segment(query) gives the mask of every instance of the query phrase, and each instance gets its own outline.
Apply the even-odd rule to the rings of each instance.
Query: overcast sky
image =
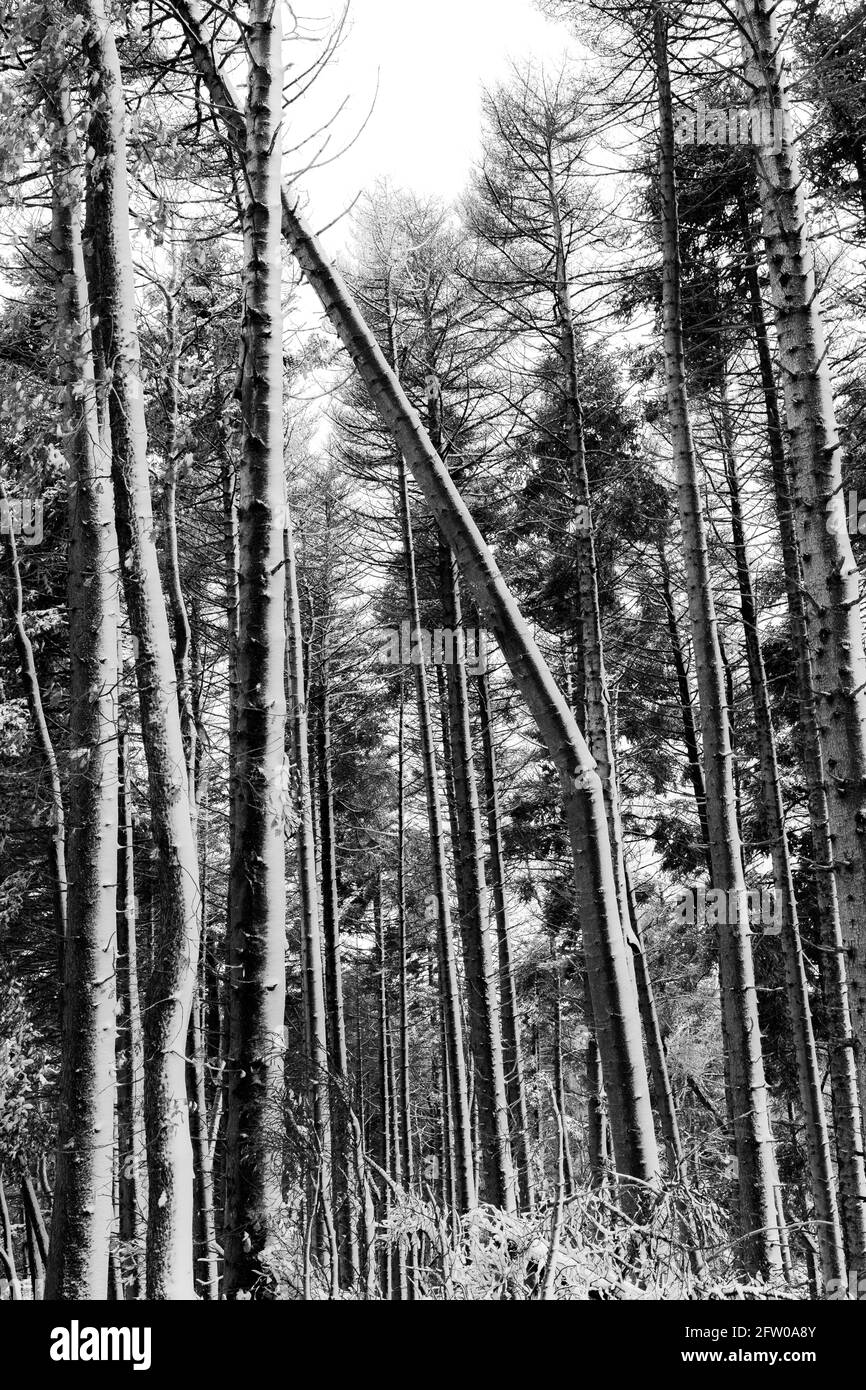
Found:
[[[453,196],[459,192],[478,149],[480,89],[505,75],[511,58],[520,61],[533,57],[557,66],[569,45],[566,29],[545,19],[529,0],[431,0],[352,0],[346,37],[337,56],[296,110],[301,131],[305,137],[348,97],[330,141],[335,153],[356,135],[378,90],[372,115],[353,147],[330,166],[305,175],[302,182],[310,197],[311,220],[320,228],[348,205],[359,191],[381,177],[425,193]],[[300,0],[297,15],[314,17],[319,24],[340,11],[340,0]],[[303,61],[307,46],[286,44],[285,61]],[[293,143],[290,112],[286,146]],[[290,162],[297,168],[304,156],[295,153]]]

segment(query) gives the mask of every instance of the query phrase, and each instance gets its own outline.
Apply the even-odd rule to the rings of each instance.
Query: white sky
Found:
[[[362,190],[381,177],[423,193],[453,197],[460,191],[479,148],[480,89],[506,75],[509,61],[533,58],[558,67],[570,42],[565,27],[546,20],[529,0],[357,0],[352,0],[347,35],[339,52],[296,109],[300,134],[307,136],[347,99],[328,149],[337,152],[356,135],[369,110],[378,83],[378,94],[371,118],[353,146],[329,167],[306,174],[301,181],[310,198],[310,219],[318,229],[340,214]],[[340,12],[340,0],[300,0],[296,14],[321,21]],[[308,46],[286,44],[285,61],[307,61]],[[286,146],[294,144],[290,112]],[[309,149],[289,161],[299,168]],[[343,238],[344,222],[331,244]]]

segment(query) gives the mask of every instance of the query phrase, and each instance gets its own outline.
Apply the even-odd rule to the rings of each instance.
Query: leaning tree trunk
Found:
[[[90,332],[90,312],[81,235],[78,182],[73,173],[78,161],[65,76],[61,76],[49,108],[61,136],[54,163],[52,246],[55,267],[59,357],[64,394],[63,432],[68,460],[69,544],[67,595],[71,665],[70,737],[72,774],[69,788],[67,926],[64,956],[64,1032],[61,1064],[56,1168],[46,1298],[55,1301],[106,1299],[113,1214],[113,1159],[114,1155],[116,908],[118,821],[118,766],[117,721],[119,588],[117,543],[112,506],[111,459],[100,438]]]
[[[749,566],[734,443],[734,430],[723,365],[721,385],[721,436],[730,507],[735,561],[758,748],[762,802],[770,844],[775,889],[781,898],[781,936],[787,993],[796,1064],[823,1277],[825,1281],[845,1279],[845,1255],[835,1191],[835,1180],[800,932],[791,857],[788,840],[768,686],[759,637],[757,610]],[[858,1265],[862,1263],[863,1249],[856,1252]]]
[[[147,437],[136,318],[133,264],[130,245],[125,120],[121,70],[114,37],[102,0],[78,0],[86,21],[85,50],[89,66],[92,112],[89,134],[101,175],[93,187],[96,272],[102,345],[110,386],[109,409],[113,455],[113,477],[123,580],[131,627],[138,644],[137,673],[142,728],[148,768],[152,829],[159,860],[159,912],[154,914],[158,925],[146,1012],[145,1116],[149,1173],[149,1211],[147,1227],[148,1298],[155,1299],[192,1299],[193,1168],[186,1097],[185,1046],[196,987],[200,909],[197,859],[169,629],[156,552],[148,470]]]
[[[286,507],[283,449],[282,263],[279,214],[282,94],[282,35],[280,8],[267,0],[253,0],[247,26],[249,64],[244,155],[248,196],[244,208],[244,298],[241,383],[242,446],[237,481],[239,544],[239,596],[237,654],[237,700],[233,764],[234,836],[230,867],[229,980],[230,1017],[227,1107],[224,1293],[230,1299],[268,1283],[261,1255],[274,1236],[282,1201],[283,1079],[286,933],[285,842],[285,577],[283,547]]]
[[[622,1174],[655,1183],[658,1175],[658,1159],[640,1031],[640,1022],[620,914],[601,784],[589,750],[490,552],[422,425],[339,274],[300,214],[297,194],[283,188],[283,233],[359,371],[372,399],[416,479],[463,572],[481,616],[495,634],[517,684],[524,695],[559,775],[571,845],[597,1033],[608,1088],[617,1167]],[[195,0],[172,0],[172,9],[180,21],[195,64],[235,142],[242,138],[242,118],[231,86],[223,76],[201,26],[202,8]]]
[[[728,712],[686,384],[682,323],[672,101],[667,50],[667,17],[661,4],[654,7],[653,22],[660,136],[660,189],[663,266],[663,313],[668,405],[676,471],[678,503],[698,684],[713,885],[733,908],[724,915],[737,919],[723,923],[719,930],[720,986],[728,1051],[744,1262],[749,1271],[779,1268],[780,1254],[774,1190],[775,1164],[769,1120],[769,1103],[764,1071],[747,905],[747,895],[737,817]]]
[[[768,429],[768,442],[782,553],[788,611],[795,658],[799,712],[800,752],[804,770],[812,835],[812,856],[822,951],[822,979],[830,1031],[828,1048],[840,1190],[847,1245],[852,1263],[862,1272],[866,1247],[866,1177],[856,1059],[848,991],[847,970],[833,865],[833,848],[829,826],[825,772],[818,725],[812,661],[808,640],[801,565],[773,364],[764,315],[755,246],[745,196],[738,207],[746,260],[746,272]]]
[[[842,459],[834,412],[833,392],[807,221],[803,175],[791,134],[775,8],[765,0],[738,0],[745,78],[759,108],[780,113],[784,132],[777,148],[762,147],[756,156],[767,264],[775,317],[790,450],[794,510],[802,567],[808,642],[814,668],[816,708],[823,757],[841,927],[848,956],[849,995],[854,1024],[861,1110],[866,1108],[866,808],[866,660],[858,572],[844,518]]]

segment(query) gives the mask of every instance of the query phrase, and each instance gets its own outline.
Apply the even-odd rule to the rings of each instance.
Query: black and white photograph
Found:
[[[164,1311],[172,1303],[576,1303],[569,1337],[594,1336],[602,1362],[667,1377],[721,1362],[828,1373],[866,1295],[866,607],[866,2],[857,0],[0,0],[0,1341],[19,1340],[27,1367],[47,1376],[230,1372],[233,1339],[245,1339],[241,1375],[306,1333],[288,1310]],[[469,1375],[457,1343],[432,1343],[430,1364]]]

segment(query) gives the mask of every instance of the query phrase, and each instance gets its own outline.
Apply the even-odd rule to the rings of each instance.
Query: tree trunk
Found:
[[[804,769],[813,842],[814,878],[822,947],[822,979],[830,1029],[828,1048],[840,1190],[846,1241],[851,1262],[862,1273],[866,1261],[866,1180],[856,1059],[848,993],[847,970],[833,862],[824,764],[819,731],[812,662],[805,612],[802,572],[772,359],[764,317],[756,254],[745,197],[739,200],[740,225],[744,243],[748,287],[767,419],[772,476],[780,533],[788,610],[795,658],[799,712],[800,752]]]
[[[228,1299],[269,1287],[261,1256],[272,1239],[281,1210],[284,1081],[285,935],[285,576],[283,554],[286,502],[283,457],[283,383],[281,259],[278,206],[281,168],[282,40],[280,9],[268,0],[253,0],[246,30],[249,58],[244,161],[248,194],[243,216],[245,266],[241,381],[242,447],[237,482],[239,549],[237,701],[233,758],[234,837],[230,875],[229,986],[230,1012],[226,1141],[226,1179],[224,1292]]]
[[[327,1031],[317,879],[309,759],[309,737],[303,654],[303,638],[293,535],[289,517],[284,539],[287,597],[288,670],[294,763],[294,784],[296,816],[296,856],[301,915],[301,970],[303,982],[306,1047],[306,1083],[318,1168],[319,1208],[322,1193],[330,1189],[331,1129],[328,1077]],[[324,1258],[325,1234],[320,1215],[310,1216],[315,1222],[315,1250],[320,1261]],[[311,1199],[316,1179],[308,1185],[308,1194]]]
[[[463,886],[463,905],[460,921],[470,1038],[479,1111],[481,1151],[481,1186],[484,1199],[509,1212],[517,1207],[509,1137],[508,1109],[503,1062],[499,1001],[496,989],[497,973],[490,936],[487,887],[484,873],[482,828],[473,756],[461,602],[454,563],[448,545],[440,544],[440,589],[444,627],[452,633],[455,660],[447,668],[445,679],[457,834],[453,847],[456,873]]]
[[[639,1003],[655,1092],[655,1100],[667,1152],[669,1175],[674,1181],[683,1179],[684,1155],[672,1089],[651,979],[645,953],[630,877],[626,870],[626,884],[632,928],[636,944],[632,947]]]
[[[723,367],[721,385],[721,432],[732,525],[733,543],[758,748],[762,801],[770,842],[775,890],[781,897],[781,935],[787,992],[816,1221],[816,1228],[824,1280],[845,1280],[845,1255],[836,1197],[835,1182],[799,925],[791,858],[787,835],[768,685],[759,638],[757,611],[749,566],[734,444],[734,430]]]
[[[453,1198],[460,1211],[470,1210],[476,1202],[460,993],[452,929],[442,810],[437,771],[427,672],[424,662],[417,580],[407,478],[403,459],[400,454],[397,460],[399,504],[410,627],[413,645],[412,658],[419,723],[433,884],[432,904],[436,931],[443,1028],[448,1060],[444,1080],[450,1080],[443,1090],[443,1106],[449,1094],[453,1109],[445,1111],[449,1129],[453,1126],[453,1154],[457,1183]]]
[[[64,1022],[56,1174],[46,1298],[52,1300],[105,1298],[113,1209],[112,1205],[115,1060],[115,953],[118,809],[117,755],[118,607],[117,544],[113,521],[109,454],[101,447],[90,336],[90,313],[82,245],[77,181],[73,174],[77,159],[66,78],[61,76],[50,107],[62,137],[55,159],[52,246],[55,266],[59,356],[65,397],[63,427],[68,462],[70,531],[68,601],[71,672],[70,744],[73,751],[68,824],[68,910],[65,958]]]
[[[196,987],[200,908],[197,859],[170,637],[156,553],[147,456],[147,439],[135,306],[134,275],[129,233],[125,113],[120,65],[113,33],[102,0],[79,0],[87,25],[85,51],[90,71],[92,111],[89,136],[102,172],[93,197],[102,348],[111,385],[109,401],[115,498],[122,573],[131,627],[138,644],[136,664],[143,736],[148,767],[153,836],[158,850],[160,906],[146,1014],[145,1116],[149,1170],[149,1211],[147,1227],[148,1298],[155,1299],[192,1299],[193,1169],[186,1098],[185,1045]]]
[[[517,994],[511,955],[505,894],[505,867],[502,837],[497,766],[491,726],[490,688],[486,673],[480,673],[477,682],[484,764],[484,773],[491,883],[497,934],[504,1073],[511,1123],[512,1146],[516,1165],[521,1206],[530,1211],[534,1206],[534,1186],[531,1165]]]
[[[374,892],[373,904],[376,959],[378,1052],[377,1060],[379,1105],[377,1158],[382,1174],[392,1176],[392,1124],[393,1094],[389,1061],[389,1034],[386,950],[382,914],[381,885],[381,871],[379,871]],[[382,1295],[386,1300],[392,1298],[392,1283],[391,1238],[388,1228],[391,1204],[391,1189],[383,1177],[378,1223],[384,1228],[385,1237],[380,1251],[379,1270]]]
[[[555,1107],[557,1114],[557,1127],[560,1132],[559,1140],[562,1163],[562,1175],[559,1181],[564,1181],[564,1190],[566,1198],[573,1196],[575,1191],[574,1170],[568,1138],[567,1121],[567,1102],[565,1085],[562,1028],[562,1000],[561,967],[554,951],[554,966],[555,984],[553,1046],[554,1058],[554,1075],[553,1092]]]
[[[332,1181],[335,1219],[340,1249],[341,1283],[351,1288],[358,1274],[358,1253],[352,1199],[352,1175],[353,1169],[348,1108],[351,1103],[343,1000],[342,955],[337,878],[330,712],[329,661],[325,634],[315,694],[320,817],[321,878],[324,937],[326,993],[330,1048],[332,1139]]]
[[[119,816],[117,934],[117,983],[118,1005],[117,1046],[118,1178],[119,1236],[135,1253],[129,1284],[129,1297],[136,1299],[143,1297],[146,1282],[144,1236],[140,1212],[146,1208],[144,1124],[143,1093],[144,1052],[138,982],[134,869],[134,834],[128,733],[122,721],[119,733]]]
[[[659,555],[662,578],[662,592],[665,609],[672,656],[676,676],[684,740],[688,763],[689,776],[692,786],[701,833],[702,845],[710,871],[709,830],[707,818],[706,793],[690,688],[671,584],[669,568],[663,541],[659,545]]]
[[[660,138],[660,182],[663,261],[663,316],[668,405],[676,471],[678,503],[698,683],[713,888],[724,893],[736,920],[719,926],[720,987],[728,1046],[744,1263],[750,1271],[769,1271],[781,1264],[774,1194],[775,1165],[769,1123],[769,1103],[763,1065],[745,883],[736,807],[729,724],[723,672],[686,386],[680,293],[679,237],[676,198],[673,114],[667,51],[667,18],[661,5],[655,5],[653,16]]]

